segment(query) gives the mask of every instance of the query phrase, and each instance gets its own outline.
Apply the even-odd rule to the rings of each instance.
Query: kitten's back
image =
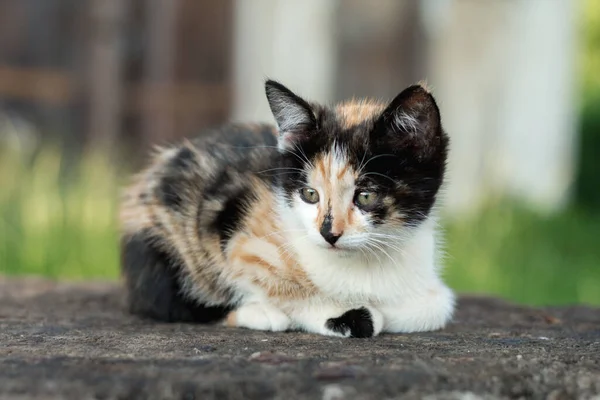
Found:
[[[226,126],[175,146],[158,149],[148,166],[136,176],[125,191],[120,207],[120,223],[122,231],[122,271],[128,291],[130,310],[139,315],[165,321],[206,322],[222,318],[230,309],[235,300],[233,292],[222,278],[216,257],[243,219],[250,203],[256,200],[255,192],[257,184],[269,187],[274,175],[270,173],[276,152],[276,131],[273,126],[256,124],[240,124]]]

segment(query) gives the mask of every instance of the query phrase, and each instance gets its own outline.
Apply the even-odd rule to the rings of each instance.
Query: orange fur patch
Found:
[[[238,258],[241,261],[245,263],[250,264],[261,267],[261,268],[265,269],[268,273],[273,275],[277,275],[278,273],[277,267],[271,264],[260,257],[252,254],[240,254]]]
[[[273,210],[275,200],[272,193],[263,184],[257,183],[256,190],[260,201],[256,203],[248,215],[246,232],[238,235],[231,240],[226,265],[231,269],[229,273],[231,279],[249,282],[263,290],[271,298],[281,300],[300,299],[312,296],[316,291],[315,286],[298,263],[296,254],[290,252],[285,246],[284,235],[280,232],[282,228],[276,221],[276,215]],[[276,248],[277,259],[269,261],[255,253],[256,239]]]
[[[367,120],[377,117],[385,108],[385,104],[370,100],[364,100],[356,101],[352,101],[346,102],[336,106],[335,111],[341,125],[344,129],[348,129],[358,125]]]
[[[353,205],[344,203],[342,199],[344,191],[348,190],[348,187],[354,184],[357,174],[349,164],[335,165],[337,161],[332,153],[327,153],[315,161],[315,167],[311,173],[310,178],[311,182],[320,188],[325,198],[318,204],[318,212],[314,223],[317,229],[321,226],[328,212],[331,212],[332,220],[332,233],[341,235],[355,221],[352,215],[353,209]]]
[[[346,218],[348,226],[352,226],[354,223],[354,206],[350,206],[352,207],[348,207],[347,216]]]
[[[433,91],[431,86],[430,86],[426,80],[421,80],[417,82],[417,85],[421,86],[426,92],[430,93]]]
[[[224,325],[228,327],[236,327],[237,325],[237,313],[236,311],[232,311],[228,313],[226,318],[224,321]]]
[[[337,179],[340,180],[341,180],[348,171],[349,170],[349,166],[350,165],[346,164],[338,171],[337,175]]]

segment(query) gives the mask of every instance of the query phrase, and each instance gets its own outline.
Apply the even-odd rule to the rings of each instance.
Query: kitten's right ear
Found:
[[[278,82],[271,80],[267,80],[265,84],[266,94],[270,108],[274,116],[280,131],[279,144],[279,148],[283,150],[292,147],[300,139],[311,133],[316,127],[316,121],[314,113],[311,107],[306,101]]]
[[[381,115],[376,123],[373,135],[388,141],[388,144],[394,147],[411,147],[414,153],[422,157],[428,157],[441,150],[445,150],[447,138],[442,128],[440,112],[433,95],[421,83],[408,87],[395,97]]]

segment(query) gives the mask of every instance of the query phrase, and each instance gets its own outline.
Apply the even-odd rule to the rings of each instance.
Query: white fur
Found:
[[[237,326],[257,330],[284,331],[290,328],[291,321],[287,315],[272,305],[265,303],[247,303],[237,309],[235,314]]]
[[[298,126],[306,123],[310,120],[305,109],[295,103],[291,102],[287,99],[282,97],[275,97],[272,102],[276,110],[275,117],[281,131],[284,132],[293,129]]]
[[[418,132],[419,122],[415,115],[408,114],[407,112],[396,112],[394,116],[393,123],[398,130],[416,135]]]
[[[382,332],[412,332],[434,330],[444,327],[453,315],[455,301],[453,292],[444,284],[439,276],[439,267],[436,263],[435,222],[429,219],[413,231],[412,238],[405,241],[400,249],[385,248],[386,254],[379,254],[379,259],[374,257],[363,257],[361,253],[340,254],[324,248],[317,247],[296,233],[291,235],[301,263],[312,280],[323,293],[323,298],[345,306],[346,310],[363,306],[374,308],[382,314],[384,319]],[[323,307],[311,313],[313,319],[320,320],[331,318],[336,315],[332,310]],[[292,210],[289,210],[286,220],[293,220]],[[315,330],[313,326],[305,326],[308,330],[323,333]],[[337,316],[343,314],[339,308]]]
[[[289,133],[299,126],[307,124],[312,120],[308,110],[304,109],[303,107],[292,101],[287,96],[280,95],[273,95],[270,101],[280,132],[278,143],[278,147],[280,151],[291,150],[294,146],[294,134]]]
[[[325,335],[348,336],[349,332],[344,333],[334,332],[327,328],[327,320],[339,317],[349,310],[365,307],[371,312],[375,336],[381,332],[412,332],[434,330],[444,327],[452,317],[455,305],[454,293],[441,281],[436,235],[436,223],[433,214],[416,228],[396,225],[373,227],[361,211],[354,209],[355,230],[344,232],[334,250],[321,236],[315,223],[318,212],[317,205],[304,203],[297,194],[291,208],[280,197],[276,211],[282,223],[282,231],[300,264],[319,291],[319,295],[303,300],[279,301],[276,306],[267,304],[271,299],[251,282],[239,282],[239,288],[247,294],[246,300],[253,302],[238,309],[238,325],[258,329],[276,330],[299,329]],[[327,203],[325,185],[335,197],[331,202],[340,202],[351,208],[355,189],[352,171],[338,180],[338,173],[346,163],[341,153],[334,148],[331,160],[331,176],[336,177],[330,182],[310,181],[311,186],[319,192],[322,208]],[[248,242],[248,250],[268,260],[272,265],[285,268],[273,246],[257,238]],[[374,238],[380,238],[370,252],[364,252],[365,246]]]
[[[284,132],[281,132],[278,139],[278,149],[280,152],[293,151],[295,143],[294,142],[294,134],[291,132],[286,132],[288,131]]]

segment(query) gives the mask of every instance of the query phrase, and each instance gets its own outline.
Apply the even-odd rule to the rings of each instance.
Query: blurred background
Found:
[[[445,232],[446,276],[451,286],[462,292],[490,293],[527,304],[600,303],[600,159],[596,155],[600,150],[600,2],[595,0],[521,0],[499,1],[447,0],[124,0],[0,0],[0,275],[40,275],[61,279],[119,279],[119,260],[116,209],[118,194],[131,172],[143,164],[151,144],[173,141],[226,121],[272,121],[262,88],[265,77],[276,78],[303,96],[323,102],[333,102],[353,96],[389,99],[411,83],[426,79],[439,102],[444,123],[452,139],[448,186],[444,194],[442,227]]]

